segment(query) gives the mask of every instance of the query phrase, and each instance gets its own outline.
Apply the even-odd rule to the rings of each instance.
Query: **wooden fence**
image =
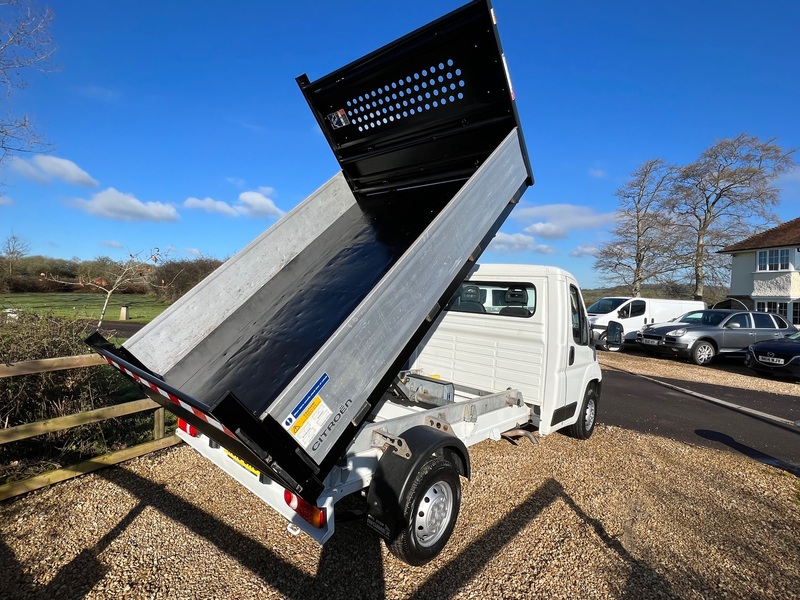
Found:
[[[153,440],[90,459],[77,464],[46,472],[27,479],[0,485],[0,501],[59,482],[73,478],[86,473],[177,444],[181,441],[176,435],[165,436],[164,409],[150,399],[141,399],[133,401],[61,417],[0,429],[0,445],[70,428],[146,411],[154,411]],[[49,372],[59,370],[87,367],[106,363],[98,354],[20,362],[12,364],[0,364],[0,378]]]

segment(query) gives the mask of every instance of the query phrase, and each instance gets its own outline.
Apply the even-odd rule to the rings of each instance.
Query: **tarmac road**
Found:
[[[800,477],[800,398],[713,385],[671,380],[664,382],[763,413],[762,415],[748,413],[660,385],[648,378],[604,368],[603,388],[598,411],[598,422],[702,446],[741,453],[761,462],[774,465]]]

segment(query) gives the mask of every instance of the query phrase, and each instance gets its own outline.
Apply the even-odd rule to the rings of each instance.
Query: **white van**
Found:
[[[699,301],[630,297],[604,297],[595,302],[587,308],[593,336],[598,346],[605,347],[606,328],[611,320],[619,322],[624,327],[623,338],[623,344],[635,344],[637,331],[647,324],[667,322],[693,310],[701,310],[706,308],[705,302]]]

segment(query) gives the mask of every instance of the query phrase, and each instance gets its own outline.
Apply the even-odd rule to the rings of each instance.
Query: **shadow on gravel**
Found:
[[[739,442],[733,437],[717,431],[702,429],[698,429],[694,431],[699,437],[726,445],[733,450],[759,462],[778,468],[796,476],[800,477],[800,467],[791,464]]]
[[[300,599],[348,597],[383,599],[391,585],[384,577],[381,541],[359,520],[346,520],[337,526],[337,532],[323,548],[316,575],[312,576],[287,563],[263,544],[241,533],[159,485],[123,469],[118,468],[99,472],[110,483],[126,490],[139,500],[138,504],[92,548],[84,550],[60,570],[54,580],[45,586],[36,585],[16,559],[12,550],[0,540],[0,563],[4,575],[0,598],[82,598],[106,576],[108,569],[98,557],[149,505],[206,539],[220,550],[257,575],[283,597]],[[498,554],[547,507],[558,500],[563,500],[585,524],[591,527],[602,543],[629,567],[628,579],[618,598],[671,597],[673,593],[667,582],[646,563],[633,557],[616,538],[608,534],[601,522],[587,514],[565,491],[560,482],[550,479],[529,494],[519,507],[437,570],[435,576],[430,577],[409,597],[414,599],[452,597],[467,583],[478,576],[488,561]],[[412,578],[416,570],[408,566],[408,572]]]

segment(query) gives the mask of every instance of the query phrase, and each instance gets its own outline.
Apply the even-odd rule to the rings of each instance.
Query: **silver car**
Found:
[[[659,354],[691,358],[694,363],[700,365],[709,365],[718,354],[745,354],[749,345],[760,341],[777,339],[796,331],[795,327],[789,324],[779,315],[762,312],[736,310],[709,309],[689,312],[672,322],[648,325],[639,331],[636,340],[642,350]]]

